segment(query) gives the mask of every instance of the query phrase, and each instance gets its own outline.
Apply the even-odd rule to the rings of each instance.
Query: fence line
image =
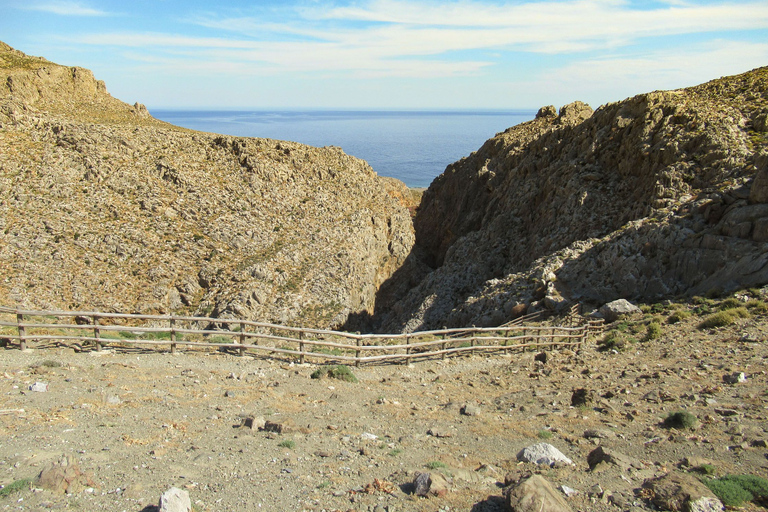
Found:
[[[173,354],[179,346],[203,348],[224,348],[238,351],[241,356],[250,353],[297,357],[302,363],[308,358],[343,361],[356,364],[395,361],[409,362],[417,358],[430,358],[475,352],[540,350],[556,347],[580,347],[589,337],[602,331],[602,321],[581,322],[575,326],[578,310],[571,307],[568,326],[523,325],[525,321],[541,317],[528,315],[522,320],[496,327],[482,328],[478,327],[445,329],[398,334],[365,334],[287,326],[246,320],[172,315],[167,316],[77,311],[40,311],[0,307],[0,327],[15,328],[16,334],[0,334],[0,338],[17,342],[20,349],[27,349],[27,343],[49,341],[72,341],[93,345],[97,352],[110,345],[132,345],[150,347],[168,346]],[[16,317],[14,321],[4,319],[3,315]],[[148,321],[148,325],[130,325]]]

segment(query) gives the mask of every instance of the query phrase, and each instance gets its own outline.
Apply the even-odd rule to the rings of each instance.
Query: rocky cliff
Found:
[[[409,255],[414,238],[409,213],[388,190],[398,189],[380,179],[367,164],[334,147],[318,148],[272,140],[228,137],[186,130],[155,120],[141,104],[130,106],[110,96],[89,70],[61,66],[0,45],[0,304],[42,308],[66,308],[151,313],[192,313],[322,327],[341,325],[349,315],[373,311],[377,289]]]
[[[605,302],[619,297],[649,302],[676,296],[730,291],[768,283],[768,67],[687,89],[645,94],[593,110],[579,101],[557,110],[553,107],[543,107],[533,121],[513,127],[489,140],[475,153],[449,166],[425,193],[415,223],[417,245],[410,260],[383,289],[374,323],[380,330],[409,330],[470,324],[497,325],[534,308],[561,308],[569,301]]]

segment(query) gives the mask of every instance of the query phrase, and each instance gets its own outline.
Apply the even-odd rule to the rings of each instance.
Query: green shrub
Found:
[[[667,319],[667,324],[674,324],[687,319],[693,314],[689,311],[685,310],[679,310],[671,314]]]
[[[538,438],[543,440],[547,439],[551,439],[553,436],[552,432],[548,430],[543,429],[543,430],[538,431],[537,436]]]
[[[660,324],[661,323],[653,322],[647,326],[646,334],[644,339],[647,341],[658,339],[662,334],[662,328]]]
[[[763,478],[751,475],[727,475],[718,479],[704,480],[704,482],[720,500],[725,506],[738,507],[748,501],[763,501],[768,499],[768,480]]]
[[[722,311],[731,309],[735,309],[740,307],[744,305],[744,303],[737,299],[733,297],[723,300],[718,306],[718,309]]]
[[[392,449],[389,453],[388,451],[388,455],[393,457],[399,455],[403,450],[398,448],[394,448],[396,449]]]
[[[41,366],[51,368],[61,367],[61,363],[57,361],[53,360],[46,360],[41,363]]]
[[[295,446],[295,442],[292,440],[282,440],[278,445],[279,447],[284,448],[293,449]]]
[[[768,305],[764,300],[754,299],[749,301],[744,305],[754,314],[763,314],[768,312]]]
[[[438,469],[445,468],[447,467],[445,463],[438,461],[431,461],[425,466],[429,469],[434,470]]]
[[[726,309],[708,316],[698,325],[699,329],[705,329],[725,326],[730,325],[740,318],[748,318],[751,316],[748,310],[744,306],[733,309]]]
[[[665,427],[681,429],[685,428],[690,429],[694,428],[698,424],[698,419],[694,415],[687,411],[679,411],[674,413],[670,413],[665,419],[663,423]]]
[[[9,496],[14,493],[19,492],[25,489],[28,489],[30,484],[32,480],[31,478],[26,478],[17,480],[3,487],[0,491],[0,498],[4,498]]]
[[[313,379],[319,379],[323,377],[328,377],[353,383],[357,383],[359,381],[346,365],[333,365],[331,366],[326,366],[319,368],[313,372],[310,376]]]
[[[705,475],[706,475],[710,476],[715,474],[716,470],[715,466],[710,464],[703,464],[693,469]]]

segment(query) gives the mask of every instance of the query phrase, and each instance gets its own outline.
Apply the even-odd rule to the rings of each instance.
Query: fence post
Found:
[[[19,338],[20,346],[20,350],[26,350],[25,327],[21,324],[23,324],[23,314],[17,311],[17,327]]]
[[[169,320],[170,333],[171,339],[171,352],[172,354],[176,354],[176,340],[175,321],[175,317],[171,316]]]
[[[100,352],[102,351],[102,345],[100,341],[100,330],[98,320],[98,316],[94,314],[93,319],[94,332],[94,336],[96,339],[96,343],[95,341],[97,351]]]
[[[358,350],[356,350],[356,357],[355,366],[359,368],[360,362],[361,352],[358,348]],[[358,336],[356,344],[359,348],[362,344],[362,338],[358,337],[360,336],[360,332],[355,332]]]
[[[410,342],[410,334],[406,334],[405,340],[406,346],[406,356],[404,360],[406,365],[409,364],[410,359],[409,354],[410,356],[410,346],[409,348]]]
[[[441,344],[441,349],[443,352],[442,356],[441,354],[441,359],[445,359],[446,355],[445,351],[447,347],[447,345],[445,341]],[[447,333],[443,333],[441,337],[442,340],[446,340],[447,336]],[[442,326],[443,330],[446,330],[447,328],[446,326]]]
[[[301,340],[305,339],[304,338],[304,331],[300,331],[299,334],[299,350],[300,354],[299,359],[301,364],[304,364],[305,362],[304,348],[304,344]]]
[[[240,328],[240,332],[239,339],[240,346],[239,350],[240,356],[244,356],[245,352],[245,329],[246,327],[242,321],[240,321],[239,324]]]

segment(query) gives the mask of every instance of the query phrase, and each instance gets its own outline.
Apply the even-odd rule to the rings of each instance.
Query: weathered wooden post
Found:
[[[176,340],[175,321],[175,317],[171,316],[169,320],[170,333],[171,339],[171,352],[172,354],[176,354]]]
[[[441,349],[443,352],[441,356],[441,360],[446,358],[446,353],[445,351],[447,347],[447,345],[445,341],[447,337],[447,333],[443,333],[440,338],[444,341],[441,344]],[[448,328],[444,325],[441,329],[445,330]]]
[[[410,358],[410,334],[406,334],[405,343],[406,341],[406,352],[405,363],[403,364],[409,364]]]
[[[246,327],[242,321],[239,322],[240,330],[239,341],[240,345],[239,352],[240,356],[244,356],[245,354],[245,339],[246,341],[245,331]]]
[[[300,354],[299,359],[301,364],[304,364],[305,360],[304,349],[305,346],[302,340],[304,339],[304,331],[300,331],[299,334],[299,350]]]
[[[359,348],[357,351],[356,349],[356,358],[355,367],[359,367],[360,363],[361,351]],[[363,346],[362,345],[362,339],[360,336],[360,332],[356,332],[357,337],[357,341],[356,343],[357,347]]]
[[[17,327],[21,351],[26,349],[25,328],[23,325],[23,314],[17,311]]]
[[[100,330],[98,321],[98,317],[97,315],[93,315],[93,322],[94,338],[96,338],[96,348],[98,352],[102,351],[102,345],[100,341]]]

